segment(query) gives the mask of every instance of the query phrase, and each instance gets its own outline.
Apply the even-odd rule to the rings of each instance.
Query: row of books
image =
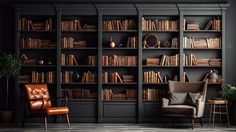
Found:
[[[164,55],[163,54],[161,58],[160,59],[160,64],[161,66],[166,65],[167,66],[172,65],[173,66],[177,66],[179,62],[179,55],[177,54],[175,55],[170,56]]]
[[[163,80],[160,74],[160,72],[150,71],[145,71],[147,72],[143,72],[143,82],[146,83],[163,83]]]
[[[196,38],[198,39],[191,37],[184,37],[183,40],[183,47],[186,48],[220,48],[221,46],[221,38]]]
[[[178,21],[176,20],[166,20],[168,19],[162,20],[157,20],[159,19],[152,20],[150,19],[148,20],[143,17],[142,20],[142,30],[166,30],[164,31],[173,30],[177,30],[178,28]]]
[[[97,94],[96,91],[91,90],[92,88],[91,89],[89,88],[84,89],[78,88],[74,89],[69,89],[65,90],[63,89],[61,93],[62,95],[62,97],[67,97],[69,99],[95,99],[97,98]]]
[[[62,37],[61,40],[61,47],[64,48],[73,48],[86,47],[87,43],[85,40],[76,40],[72,37]]]
[[[135,77],[133,76],[135,75],[122,75],[122,76],[117,72],[107,73],[109,72],[104,72],[102,75],[102,82],[105,83],[110,83],[108,82],[117,83],[119,82],[122,83],[134,82]]]
[[[196,65],[199,66],[221,66],[222,62],[221,63],[221,59],[213,59],[205,58],[197,59],[194,54],[183,54],[183,65],[190,66]]]
[[[67,55],[62,53],[61,56],[61,65],[63,66],[67,65],[71,66],[75,65],[78,66],[78,63],[74,55],[73,54]]]
[[[161,100],[162,97],[167,97],[167,91],[162,89],[147,88],[146,87],[143,91],[143,99],[146,100]]]
[[[50,41],[52,40],[40,39],[35,39],[28,37],[30,38],[22,38],[20,39],[20,43],[19,43],[21,48],[47,48],[53,47],[57,46]]]
[[[72,71],[64,71],[62,72],[61,73],[61,81],[62,83],[66,83],[79,82],[77,81],[84,83],[92,83],[97,81],[97,73],[95,72],[90,71],[84,72],[82,74],[82,78],[81,76],[78,81],[78,78],[74,79],[74,73],[76,72]]]
[[[51,71],[45,72],[41,72],[33,71],[32,70],[31,75],[20,75],[19,78],[19,83],[54,83],[55,81],[55,72]]]
[[[131,48],[137,48],[138,46],[138,38],[136,37],[128,37],[126,44],[126,47]]]
[[[69,21],[62,21],[61,24],[61,30],[63,31],[67,31],[82,30],[96,30],[97,28],[97,26],[96,25],[88,24],[84,24],[83,27],[80,21],[81,20],[71,20]]]
[[[200,22],[196,21],[190,21],[186,22],[185,18],[184,20],[184,30],[187,30],[185,29],[190,30],[221,30],[221,26],[222,26],[220,18],[214,19],[216,18],[209,20],[205,27],[202,29],[200,29]]]
[[[30,20],[29,18],[29,20],[25,18],[21,18],[19,21],[19,29],[20,31],[29,30],[53,30],[53,22],[52,18],[47,19],[43,22],[33,22],[33,20]]]
[[[102,92],[102,100],[135,100],[137,97],[137,91],[134,89],[123,89],[119,91],[116,91],[112,89],[103,89]]]
[[[220,18],[216,18],[218,19],[213,19],[208,21],[207,25],[205,26],[204,30],[221,30],[221,24],[222,26]]]
[[[178,60],[179,60],[178,54],[171,56],[163,55],[162,54],[160,58],[147,58],[145,59],[146,65],[154,65],[167,66],[171,65],[173,66],[177,66],[179,62]]]
[[[137,56],[123,56],[114,55],[110,56],[102,56],[102,65],[106,66],[110,65],[111,66],[136,66],[137,64]]]
[[[118,20],[119,19],[115,20],[107,20],[103,21],[103,30],[131,30],[135,29],[135,24],[134,20],[130,19]]]
[[[61,65],[64,66],[66,65],[71,66],[78,66],[79,64],[76,58],[75,59],[75,55],[71,54],[67,55],[63,53],[61,55]],[[97,64],[97,56],[88,56],[86,60],[84,61],[83,65],[89,65],[96,66]]]

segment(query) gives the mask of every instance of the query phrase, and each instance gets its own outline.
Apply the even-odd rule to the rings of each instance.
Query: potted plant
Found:
[[[8,98],[9,92],[9,81],[10,77],[13,77],[17,75],[22,65],[22,60],[16,57],[16,55],[9,53],[4,53],[0,55],[0,77],[5,77],[6,79],[6,92],[5,96],[6,100],[6,105],[5,110],[0,112],[0,115],[2,122],[7,123],[9,123],[11,121],[12,117],[12,111],[9,110],[9,96]]]
[[[229,100],[231,105],[230,106],[231,110],[230,108],[231,112],[230,111],[232,125],[236,125],[236,113],[235,115],[236,109],[236,87],[232,85],[228,84],[226,84],[222,86],[222,92],[221,90],[222,98]]]

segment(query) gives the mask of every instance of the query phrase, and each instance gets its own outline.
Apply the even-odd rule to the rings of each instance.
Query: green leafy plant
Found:
[[[222,98],[225,98],[231,100],[236,100],[236,87],[232,85],[228,84],[226,84],[222,86]]]
[[[8,111],[8,101],[9,85],[9,78],[12,77],[16,76],[21,68],[22,64],[22,59],[15,57],[17,56],[11,53],[4,53],[0,55],[0,77],[6,77],[6,93],[7,91],[6,96],[6,108]]]

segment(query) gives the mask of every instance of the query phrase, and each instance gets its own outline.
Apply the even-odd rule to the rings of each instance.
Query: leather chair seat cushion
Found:
[[[192,106],[186,105],[170,105],[163,107],[163,109],[162,109],[165,114],[172,115],[170,114],[177,115],[187,115],[191,116],[196,115],[196,108]]]
[[[48,107],[50,108],[46,108],[46,113],[49,115],[61,114],[65,114],[69,113],[69,111],[68,107]]]

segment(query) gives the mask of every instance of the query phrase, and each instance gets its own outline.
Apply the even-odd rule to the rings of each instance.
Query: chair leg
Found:
[[[70,123],[68,114],[66,114],[66,116],[68,128],[70,128]]]
[[[194,118],[190,119],[192,120],[192,129],[194,129]]]
[[[202,119],[200,118],[199,117],[199,121],[201,125],[202,128],[203,126]]]
[[[45,130],[47,130],[47,117],[45,115],[44,120]]]

